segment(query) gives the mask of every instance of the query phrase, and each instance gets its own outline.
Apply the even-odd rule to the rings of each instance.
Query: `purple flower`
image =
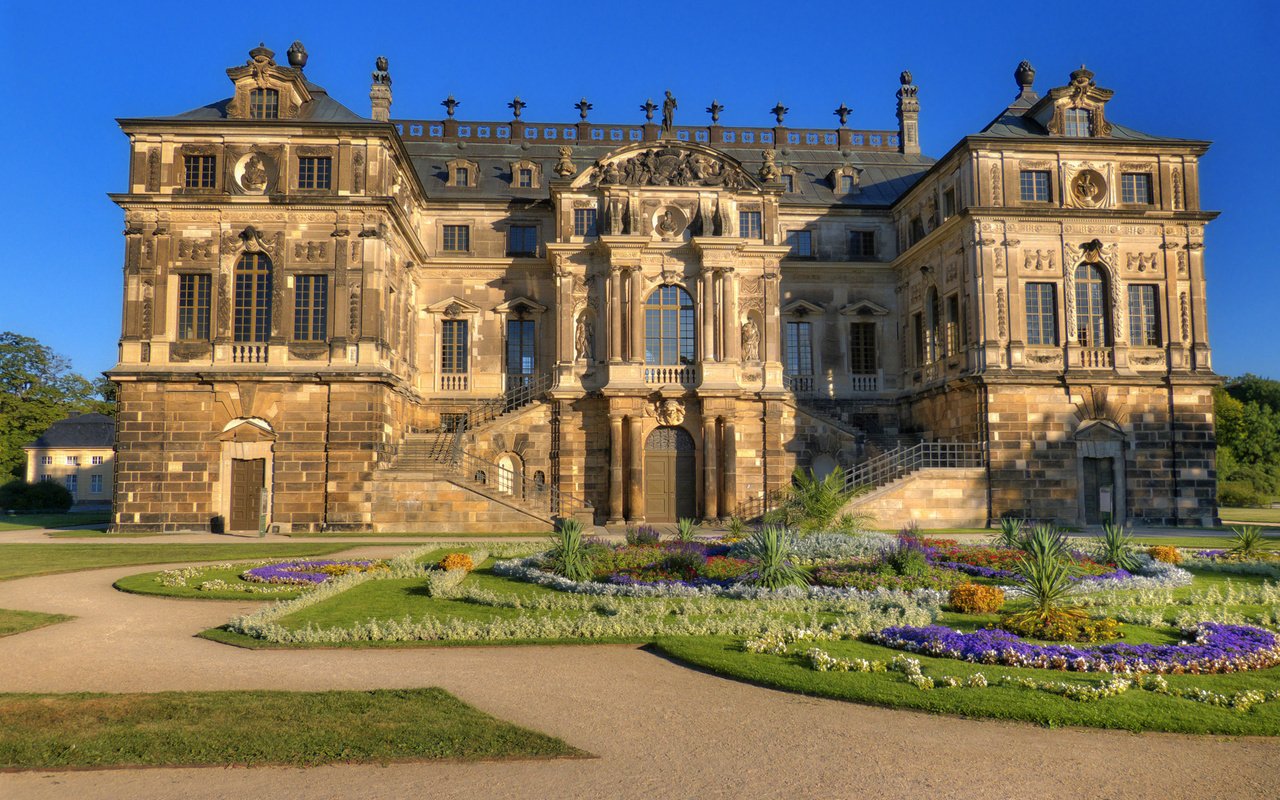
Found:
[[[247,570],[241,575],[245,581],[275,584],[317,585],[325,582],[340,571],[331,569],[337,567],[348,567],[352,571],[365,571],[377,562],[368,560],[336,561],[332,560],[294,560],[269,564]]]
[[[1208,549],[1195,552],[1195,558],[1208,559],[1213,559],[1222,557],[1228,552],[1224,549]]]

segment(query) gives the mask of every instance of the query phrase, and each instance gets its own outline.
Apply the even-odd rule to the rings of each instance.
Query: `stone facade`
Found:
[[[1208,143],[1146,136],[1105,119],[1108,92],[1083,69],[1042,98],[1032,90],[1029,67],[1018,68],[1019,94],[994,122],[935,161],[920,154],[918,90],[905,72],[897,94],[898,130],[788,128],[784,108],[770,128],[677,125],[673,98],[660,124],[611,125],[592,122],[535,123],[524,120],[460,121],[450,97],[445,120],[391,120],[391,77],[382,58],[373,76],[371,117],[355,115],[305,76],[306,52],[297,46],[284,67],[262,46],[230,71],[233,97],[174,117],[120,120],[133,148],[128,191],[113,197],[125,212],[124,326],[114,380],[121,386],[115,521],[118,528],[215,529],[265,523],[290,530],[535,527],[568,515],[615,523],[758,514],[800,465],[823,473],[939,442],[983,444],[983,509],[1083,523],[1100,515],[1197,524],[1214,518],[1212,374],[1204,313],[1203,228],[1215,215],[1199,210],[1198,161]]]

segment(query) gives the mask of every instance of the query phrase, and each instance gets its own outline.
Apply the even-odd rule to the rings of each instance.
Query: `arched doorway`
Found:
[[[694,518],[696,514],[696,475],[695,446],[692,436],[681,427],[658,427],[646,439],[644,464],[645,498],[645,519],[650,522],[674,522],[680,518]]]
[[[508,454],[504,454],[498,460],[498,491],[508,494],[516,493],[516,489],[522,472],[521,466],[516,458]]]

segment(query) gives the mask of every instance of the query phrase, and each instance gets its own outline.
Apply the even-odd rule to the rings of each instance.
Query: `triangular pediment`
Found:
[[[1072,436],[1077,441],[1121,441],[1126,438],[1122,429],[1114,422],[1110,420],[1085,420]]]
[[[866,299],[861,299],[845,305],[840,310],[840,314],[848,316],[882,316],[890,314],[889,309],[870,300]]]
[[[805,316],[815,314],[821,314],[825,311],[822,306],[816,304],[806,300],[798,299],[783,307],[782,310],[784,314],[796,316]]]
[[[512,314],[521,313],[540,314],[546,311],[547,307],[530,298],[524,296],[520,296],[509,300],[495,306],[495,311],[502,314]]]
[[[708,146],[684,141],[663,139],[656,142],[641,142],[622,147],[601,158],[591,167],[574,179],[573,188],[585,188],[609,186],[716,188],[730,191],[759,190],[760,184],[737,159]]]
[[[461,298],[455,296],[444,299],[426,307],[426,311],[450,317],[479,314],[482,310],[480,307]]]

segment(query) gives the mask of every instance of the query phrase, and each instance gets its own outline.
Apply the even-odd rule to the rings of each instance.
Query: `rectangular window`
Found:
[[[1152,177],[1149,173],[1123,173],[1122,178],[1122,203],[1149,205],[1153,204]]]
[[[528,168],[521,168],[518,172],[518,188],[533,188],[533,170]]]
[[[812,241],[812,236],[810,231],[804,230],[794,230],[787,233],[787,242],[791,249],[790,255],[794,257],[808,258],[813,256]]]
[[[184,184],[186,188],[192,188],[213,189],[216,184],[215,170],[216,162],[216,157],[212,155],[185,155],[184,160]]]
[[[294,339],[300,341],[323,341],[327,339],[327,275],[297,275],[295,279],[294,328]]]
[[[508,376],[528,376],[534,374],[535,354],[534,321],[530,320],[509,319],[507,325],[507,339],[506,368]]]
[[[1090,137],[1091,119],[1091,112],[1086,109],[1066,109],[1064,116],[1064,135],[1071,137]]]
[[[919,366],[925,363],[925,355],[926,347],[924,317],[922,313],[917,312],[913,316],[912,321],[914,366]]]
[[[574,235],[579,236],[597,236],[596,225],[597,210],[593,208],[574,209]]]
[[[250,91],[250,119],[277,119],[279,115],[279,94],[277,90],[257,88]]]
[[[863,375],[877,373],[876,324],[869,322],[855,322],[850,324],[850,355],[851,359],[850,370],[854,375]]]
[[[450,252],[466,252],[470,250],[469,241],[469,226],[465,225],[443,225],[443,250]]]
[[[41,457],[40,461],[41,465],[52,465],[53,461],[53,457],[46,455]]]
[[[65,464],[69,466],[80,466],[80,456],[65,456]]]
[[[178,336],[180,340],[207,341],[210,336],[211,275],[207,274],[181,274],[179,278],[178,309]]]
[[[790,193],[795,191],[794,186],[794,175],[789,173],[784,173],[782,177],[782,182],[783,182],[785,191]]]
[[[101,494],[103,490],[103,476],[101,475],[95,474],[91,476],[91,483],[90,490],[91,494]]]
[[[298,188],[303,189],[329,189],[331,185],[331,177],[332,159],[328,157],[299,157],[299,165]]]
[[[1159,326],[1158,294],[1156,285],[1132,285],[1128,286],[1130,344],[1134,346],[1159,346],[1161,342]]]
[[[511,225],[508,230],[508,237],[507,256],[536,256],[538,243],[537,230],[536,226],[522,225]]]
[[[1058,344],[1056,313],[1056,292],[1055,285],[1051,283],[1029,283],[1025,285],[1027,341],[1027,345],[1044,346],[1054,346]]]
[[[840,190],[842,194],[852,194],[855,189],[855,179],[853,175],[840,175]]]
[[[1024,202],[1050,202],[1050,175],[1049,171],[1033,170],[1022,170],[1020,174],[1020,199]]]
[[[811,327],[810,322],[788,321],[786,327],[786,357],[785,370],[787,374],[805,376],[813,374]]]
[[[855,230],[849,232],[849,254],[851,260],[874,259],[876,255],[875,250],[875,231]]]
[[[454,167],[454,185],[460,187],[469,187],[469,168],[463,167]]]
[[[52,481],[54,480],[53,476],[47,474],[43,474],[39,477],[41,481]]]
[[[78,476],[74,475],[67,475],[64,480],[66,489],[74,496],[77,492],[78,480]]]
[[[468,322],[464,320],[443,320],[442,325],[441,350],[441,372],[445,374],[464,374],[468,372]]]
[[[944,342],[946,355],[954,355],[960,352],[961,345],[960,338],[961,321],[959,295],[953,294],[946,299],[946,317],[944,331]]]
[[[91,465],[102,465],[104,462],[104,456],[91,456]]]
[[[739,234],[741,238],[762,239],[762,213],[758,211],[741,211],[739,217]]]
[[[956,214],[957,209],[956,204],[956,191],[952,188],[945,191],[943,195],[942,211],[944,220],[948,219]]]

